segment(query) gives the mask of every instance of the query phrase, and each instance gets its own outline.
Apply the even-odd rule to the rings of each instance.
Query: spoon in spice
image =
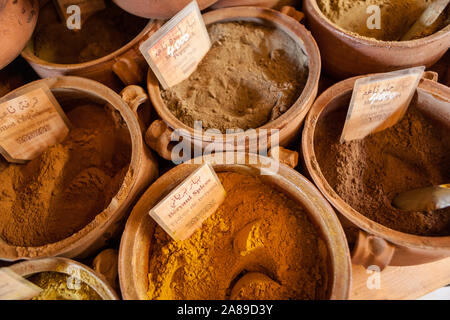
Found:
[[[394,207],[395,207],[401,210],[410,211],[431,211],[443,209],[450,207],[450,184],[445,184],[443,185],[416,189],[404,192],[396,196],[392,203]]]
[[[412,40],[416,35],[420,34],[434,23],[439,17],[445,9],[450,2],[450,0],[434,0],[429,6],[422,14],[419,18],[409,30],[400,40],[405,41]]]

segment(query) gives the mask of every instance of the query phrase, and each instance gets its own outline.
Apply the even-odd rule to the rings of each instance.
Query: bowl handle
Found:
[[[295,9],[294,7],[290,6],[283,6],[280,11],[280,12],[293,18],[297,21],[300,22],[302,21],[304,17],[304,13]]]
[[[142,87],[135,85],[129,85],[121,91],[120,95],[134,113],[139,123],[142,132],[144,132],[146,127],[145,128],[144,120],[140,116],[138,112],[139,107],[143,104],[149,102],[149,98]]]
[[[438,77],[439,77],[438,73],[433,71],[425,71],[422,78],[425,79],[430,80],[436,82],[438,81]]]
[[[173,129],[170,128],[165,121],[161,120],[155,120],[149,127],[145,135],[145,139],[146,143],[162,157],[167,160],[171,160],[172,158],[171,145],[170,147],[172,132],[173,134]]]
[[[280,146],[276,146],[276,147],[271,148],[268,153],[268,156],[273,159],[288,166],[292,168],[295,168],[298,164],[299,156],[298,152],[287,149]]]
[[[352,253],[352,263],[363,266],[366,268],[373,265],[378,266],[382,270],[389,265],[394,255],[395,250],[395,246],[383,239],[369,234],[363,230],[359,230],[359,235]]]
[[[144,73],[141,69],[136,61],[130,57],[122,56],[113,64],[112,68],[113,72],[117,75],[124,84],[127,85],[137,84],[142,82],[144,77]]]

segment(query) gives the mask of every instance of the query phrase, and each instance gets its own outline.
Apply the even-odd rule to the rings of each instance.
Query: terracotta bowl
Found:
[[[172,17],[186,6],[192,1],[188,0],[173,0],[169,1],[163,0],[113,0],[113,2],[126,11],[135,15],[147,18],[164,19],[168,19]],[[218,0],[197,0],[200,10],[202,10],[209,7]]]
[[[326,243],[328,250],[328,268],[329,272],[328,299],[348,299],[351,282],[351,266],[346,239],[341,226],[331,207],[314,186],[302,176],[292,169],[284,165],[280,165],[278,172],[272,176],[260,176],[261,168],[274,161],[251,154],[242,154],[246,159],[246,165],[223,165],[215,162],[216,158],[206,157],[202,159],[212,164],[216,172],[236,172],[260,177],[264,183],[270,184],[303,206],[318,230],[321,238]],[[122,294],[124,299],[147,299],[149,261],[152,244],[153,234],[156,223],[148,214],[150,209],[155,205],[199,166],[195,164],[183,164],[174,168],[157,180],[145,193],[134,208],[126,226],[121,242],[119,256],[119,275]],[[225,154],[218,154],[219,159]]]
[[[385,72],[416,66],[424,66],[428,67],[434,64],[443,56],[450,46],[450,25],[428,37],[410,41],[389,42],[355,36],[330,21],[322,12],[318,6],[316,0],[304,0],[303,9],[307,18],[308,26],[319,46],[324,67],[327,73],[341,79],[357,75]]]
[[[62,64],[45,61],[34,54],[33,41],[29,41],[22,53],[22,57],[27,61],[41,78],[64,76],[78,76],[87,78],[98,81],[119,92],[124,85],[140,84],[144,79],[148,66],[139,49],[140,44],[149,38],[163,23],[159,21],[150,21],[143,30],[131,41],[119,49],[103,57],[88,62],[72,64]],[[44,5],[47,6],[53,6],[52,2]],[[56,9],[54,14],[56,15]]]
[[[30,38],[36,25],[39,10],[39,6],[37,0],[20,0],[16,1],[0,0],[0,33],[2,48],[0,55],[0,70],[14,60],[21,52]]]
[[[256,7],[230,7],[209,12],[203,15],[206,25],[224,21],[249,21],[274,27],[284,31],[302,48],[309,58],[309,72],[307,82],[300,96],[286,112],[278,118],[257,129],[278,129],[280,145],[285,146],[296,138],[305,117],[317,95],[321,66],[320,54],[317,46],[309,31],[296,20],[277,11],[266,8]],[[233,141],[246,141],[243,133],[223,135],[219,137],[206,134],[204,140],[194,137],[194,129],[186,125],[175,116],[167,107],[162,98],[159,82],[153,72],[149,72],[147,84],[150,98],[155,109],[166,125],[163,129],[157,128],[157,123],[147,131],[146,142],[165,159],[171,159],[171,147],[169,137],[174,129],[182,129],[189,135],[188,140],[203,148],[212,141],[225,146],[222,150],[233,151],[229,149],[231,140],[234,145],[230,147],[237,151],[249,151],[249,145],[257,145],[257,140],[262,141],[267,136],[267,132],[258,133],[255,139],[249,138],[244,150],[240,150]]]
[[[369,219],[354,209],[340,197],[327,181],[322,172],[315,153],[315,130],[320,119],[330,112],[344,106],[348,106],[355,82],[358,76],[338,83],[327,90],[316,100],[306,120],[302,140],[303,160],[308,172],[315,184],[341,215],[345,230],[360,230],[358,234],[347,237],[352,238],[356,236],[354,249],[352,254],[354,263],[366,266],[377,265],[384,269],[387,265],[402,266],[408,266],[432,262],[450,256],[450,236],[444,237],[427,237],[408,234],[391,229]],[[417,107],[428,115],[440,122],[450,125],[449,109],[450,105],[450,88],[438,83],[433,80],[423,79],[417,90]]]
[[[45,258],[16,263],[8,268],[20,276],[25,277],[25,278],[37,273],[48,272],[59,272],[79,279],[91,287],[104,300],[120,300],[114,289],[109,285],[104,276],[96,272],[90,268],[78,262],[64,258]]]
[[[69,110],[72,103],[91,102],[101,105],[106,105],[116,110],[128,132],[131,145],[131,161],[124,180],[118,192],[104,211],[99,213],[96,218],[82,229],[71,236],[55,243],[37,247],[21,247],[8,244],[0,238],[0,259],[13,261],[14,260],[53,256],[62,256],[70,258],[86,256],[93,253],[106,244],[109,239],[121,232],[131,205],[136,199],[144,188],[158,176],[158,163],[143,141],[142,131],[137,114],[137,107],[148,99],[142,88],[138,90],[134,87],[128,87],[122,94],[123,98],[110,89],[99,83],[91,80],[75,77],[60,77],[35,81],[20,88],[24,88],[37,83],[43,83],[48,86],[64,110]],[[12,95],[17,91],[15,90],[4,97]]]

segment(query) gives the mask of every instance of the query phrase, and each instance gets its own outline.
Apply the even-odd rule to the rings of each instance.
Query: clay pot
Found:
[[[304,207],[309,216],[319,231],[320,236],[326,244],[328,249],[329,276],[328,293],[329,299],[347,299],[349,294],[351,277],[351,268],[347,244],[342,228],[331,207],[314,186],[302,176],[292,169],[284,165],[280,165],[278,172],[271,176],[261,176],[260,171],[270,160],[253,154],[240,154],[246,157],[245,164],[220,164],[215,161],[231,154],[218,153],[218,158],[204,157],[203,160],[212,164],[216,172],[236,172],[260,177],[264,182],[273,186],[278,190],[285,193]],[[192,162],[177,166],[158,179],[145,193],[134,208],[128,221],[121,242],[119,256],[119,276],[122,294],[124,299],[148,299],[146,292],[148,288],[148,266],[152,244],[153,234],[156,224],[149,214],[149,210],[153,207],[174,188],[179,184],[199,166]]]
[[[146,71],[148,66],[139,49],[140,44],[148,39],[163,23],[156,21],[150,21],[143,30],[130,42],[121,48],[103,57],[88,62],[72,64],[61,64],[49,62],[38,57],[34,54],[33,41],[29,41],[26,47],[22,53],[22,57],[26,59],[40,77],[44,78],[62,76],[66,75],[83,77],[98,81],[118,91],[125,85],[139,84],[144,80]],[[45,6],[51,6],[54,4],[50,3]],[[56,9],[54,13],[56,20]]]
[[[283,30],[297,43],[302,47],[309,59],[309,72],[307,82],[301,94],[295,103],[283,115],[259,128],[268,130],[279,129],[279,144],[285,147],[297,136],[303,121],[317,94],[321,66],[320,55],[317,45],[307,29],[291,17],[274,10],[258,7],[230,7],[209,12],[203,15],[206,25],[224,21],[251,21]],[[164,122],[163,125],[159,119],[151,125],[146,135],[146,142],[165,159],[171,160],[171,151],[170,136],[174,129],[182,129],[189,134],[188,140],[203,148],[212,141],[224,146],[222,150],[233,151],[249,151],[249,145],[257,146],[257,142],[265,139],[267,132],[260,133],[245,140],[245,133],[222,135],[222,137],[212,136],[205,134],[202,140],[194,135],[194,129],[186,125],[170,112],[162,98],[159,83],[155,75],[150,70],[147,81],[148,90],[152,103],[158,114]],[[246,142],[245,150],[235,144],[241,139]]]
[[[43,258],[45,259],[40,259],[22,262],[13,265],[8,268],[20,276],[25,277],[25,278],[37,273],[48,272],[56,272],[65,274],[79,279],[91,287],[104,300],[120,300],[114,289],[109,285],[104,276],[98,273],[86,266],[78,262],[64,258]]]
[[[148,149],[143,140],[142,133],[137,114],[137,108],[148,99],[142,88],[135,86],[127,87],[122,94],[123,98],[110,89],[99,83],[91,80],[75,77],[60,77],[35,81],[20,88],[24,88],[37,83],[43,83],[48,86],[64,110],[69,110],[73,102],[88,101],[102,105],[107,105],[115,109],[121,117],[129,132],[129,138],[131,146],[131,158],[129,167],[124,180],[118,192],[112,199],[108,207],[98,214],[95,219],[78,232],[69,237],[57,242],[38,247],[22,247],[10,245],[0,238],[0,260],[15,260],[51,256],[62,256],[70,258],[77,257],[84,257],[96,252],[105,245],[107,241],[121,232],[130,206],[144,188],[156,178],[158,174],[157,160]],[[14,90],[4,97],[11,96],[18,90]]]
[[[0,35],[2,47],[0,55],[0,70],[14,60],[21,52],[30,38],[36,25],[39,9],[38,2],[35,0],[20,0],[16,1],[0,0]]]
[[[308,26],[317,42],[320,48],[322,59],[326,72],[338,78],[342,79],[353,76],[374,73],[386,72],[416,66],[431,66],[443,56],[450,46],[450,25],[430,36],[411,41],[388,42],[356,36],[342,29],[332,22],[322,13],[315,0],[304,0],[303,9],[307,18]]]
[[[163,19],[167,19],[171,18],[185,7],[192,1],[188,0],[171,0],[170,2],[163,0],[113,0],[114,4],[115,3],[124,10],[132,14],[142,17],[148,18]],[[217,0],[197,0],[200,10],[206,9],[216,2]]]
[[[427,237],[408,234],[391,229],[369,219],[354,209],[339,196],[334,189],[330,186],[322,172],[315,153],[315,131],[320,118],[332,111],[349,104],[355,81],[359,77],[355,77],[341,82],[326,90],[315,102],[306,120],[302,140],[303,160],[309,174],[316,185],[340,214],[346,231],[356,230],[358,234],[347,234],[349,239],[356,236],[356,242],[352,253],[353,263],[367,266],[376,265],[383,269],[386,265],[400,266],[408,266],[432,262],[450,256],[450,236],[444,237]],[[450,102],[450,88],[436,82],[437,74],[427,73],[417,89],[417,107],[428,115],[440,122],[450,125],[450,120],[448,113]]]

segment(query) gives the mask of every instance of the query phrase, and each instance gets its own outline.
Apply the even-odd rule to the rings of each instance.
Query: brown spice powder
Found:
[[[391,202],[397,194],[408,190],[450,182],[450,141],[449,128],[435,122],[425,116],[412,104],[406,115],[396,126],[363,139],[343,144],[339,142],[346,116],[347,109],[344,107],[330,113],[319,120],[315,138],[316,147],[315,152],[323,174],[333,189],[353,208],[370,219],[390,228],[406,233],[424,236],[450,236],[450,208],[431,212],[404,212],[392,207]]]
[[[187,126],[194,127],[194,121],[202,121],[205,129],[217,129],[224,133],[227,129],[238,128],[242,129],[257,128],[280,116],[290,108],[300,95],[306,83],[308,72],[308,59],[299,46],[284,32],[273,28],[247,22],[229,22],[212,24],[208,29],[213,45],[194,73],[185,81],[167,90],[162,92],[162,97],[170,111]]]
[[[78,106],[66,114],[74,127],[64,141],[49,148],[37,158],[24,165],[9,164],[2,160],[0,164],[0,235],[3,240],[12,245],[21,246],[40,246],[56,242],[65,238],[80,230],[106,208],[122,184],[130,159],[130,146],[123,142],[122,131],[118,130],[112,119],[102,106],[91,105]]]
[[[319,7],[326,16],[334,23],[346,30],[364,37],[373,38],[385,41],[397,41],[407,32],[433,0],[329,0],[317,0]],[[367,14],[367,8],[372,5],[380,6],[381,16],[381,29],[369,29],[367,23],[368,18],[374,13]],[[427,37],[443,28],[448,24],[447,19],[450,15],[450,8],[447,8],[446,13],[442,14],[434,24],[427,29],[425,33],[418,37]]]
[[[326,264],[327,250],[326,245],[319,237],[317,231],[302,208],[295,202],[254,177],[236,173],[217,173],[227,193],[225,201],[214,214],[210,216],[190,238],[184,241],[173,241],[159,226],[155,230],[149,267],[149,286],[148,295],[150,299],[225,299],[230,298],[243,299],[326,299],[328,278]],[[245,277],[244,283],[236,289],[234,295],[230,297],[233,287]],[[262,276],[247,278],[253,272]]]

